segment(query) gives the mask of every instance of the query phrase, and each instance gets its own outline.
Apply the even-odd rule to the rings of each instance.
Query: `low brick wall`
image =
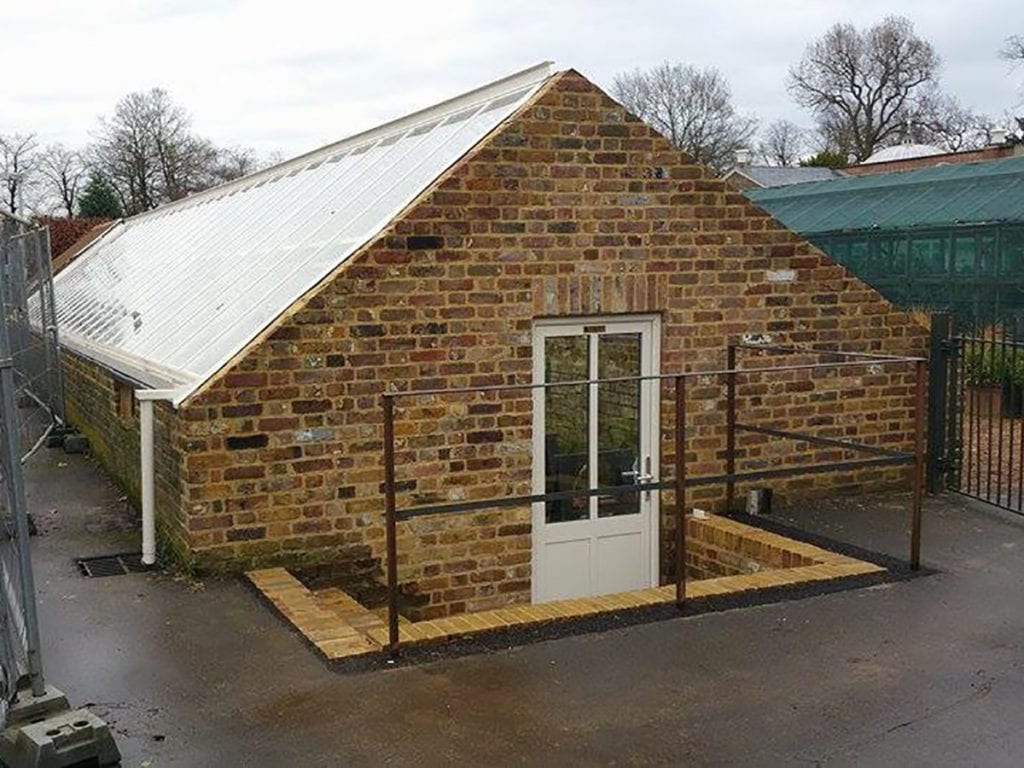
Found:
[[[719,518],[712,517],[707,520],[687,518],[686,564],[687,578],[698,580],[755,573],[768,570],[809,566],[815,563],[815,559],[783,544],[788,541],[777,536],[769,540],[758,531],[756,537],[743,534],[744,527],[723,521]]]

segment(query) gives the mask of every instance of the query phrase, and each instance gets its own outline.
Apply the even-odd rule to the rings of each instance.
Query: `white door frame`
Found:
[[[543,341],[547,336],[566,335],[552,332],[577,330],[585,336],[584,326],[605,326],[603,333],[615,333],[617,329],[640,325],[642,344],[641,375],[656,376],[660,374],[661,340],[661,316],[656,314],[607,315],[542,318],[534,320],[532,338],[534,383],[545,383]],[[656,380],[641,381],[641,391],[647,394],[641,397],[641,405],[648,402],[646,429],[648,454],[651,460],[651,473],[656,483],[660,477],[660,382]],[[544,494],[546,486],[544,459],[546,450],[543,423],[545,389],[533,388],[532,459],[532,494]],[[657,586],[659,581],[660,541],[659,493],[640,494],[641,514],[647,514],[649,561],[649,586]],[[539,541],[543,542],[543,531],[546,524],[546,505],[543,501],[532,504],[531,579],[531,598],[534,603],[542,601],[541,588],[545,576]]]

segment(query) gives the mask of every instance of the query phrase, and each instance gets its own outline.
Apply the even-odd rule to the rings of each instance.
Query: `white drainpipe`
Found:
[[[142,389],[134,391],[140,407],[140,455],[141,477],[142,531],[142,562],[145,566],[154,564],[156,559],[155,521],[155,494],[153,420],[153,401],[171,401],[177,393],[171,390]]]

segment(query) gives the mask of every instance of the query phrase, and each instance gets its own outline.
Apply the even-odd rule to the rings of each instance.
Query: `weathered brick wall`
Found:
[[[569,72],[550,84],[536,100],[460,163],[396,223],[184,407],[181,414],[187,479],[183,492],[191,541],[203,563],[233,567],[383,554],[381,393],[387,388],[402,390],[526,382],[532,375],[531,331],[535,317],[658,312],[662,319],[662,371],[707,370],[723,366],[725,342],[744,333],[771,333],[780,341],[899,353],[922,351],[925,334],[904,314],[684,157],[580,76]],[[401,400],[397,423],[400,505],[498,497],[530,492],[532,397],[524,392]],[[400,575],[408,593],[424,598],[423,616],[529,600],[530,510],[516,508],[400,523]],[[906,442],[909,431],[909,378],[881,374],[862,383],[868,398],[845,397],[834,428],[842,431],[882,410],[889,420],[881,433]],[[811,392],[795,380],[788,391],[744,392],[791,429],[807,425],[829,401],[807,407]],[[694,472],[721,467],[723,413],[693,407],[695,436],[689,444]],[[671,405],[663,404],[663,473],[671,476]],[[854,487],[891,483],[894,476],[860,472],[839,480]],[[749,460],[791,461],[794,454],[762,457],[752,445]],[[712,503],[722,489],[694,495]]]
[[[69,422],[89,439],[91,453],[124,491],[136,511],[141,508],[139,419],[137,402],[129,415],[118,412],[118,380],[108,370],[85,358],[63,349],[61,355],[64,381],[66,414]],[[177,414],[167,403],[154,403],[154,495],[159,544],[173,559],[182,564],[189,564],[191,557],[182,502],[181,455],[179,441],[176,436]]]

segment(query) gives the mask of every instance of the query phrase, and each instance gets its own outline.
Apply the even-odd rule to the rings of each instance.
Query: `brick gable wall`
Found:
[[[725,343],[745,333],[772,333],[778,340],[898,353],[921,352],[925,335],[908,317],[678,152],[578,74],[570,71],[549,82],[535,100],[462,161],[378,238],[179,411],[177,440],[182,452],[184,534],[200,563],[212,567],[342,560],[377,562],[383,552],[381,394],[388,387],[401,390],[526,382],[531,377],[533,320],[538,317],[655,312],[662,317],[661,370],[709,370],[723,365]],[[531,400],[522,394],[403,401],[397,413],[400,504],[487,498],[530,492]],[[423,617],[530,600],[530,509],[517,508],[423,519],[399,524],[400,575],[409,601]],[[862,370],[851,382],[861,396],[830,399],[824,389],[838,379],[794,374],[782,382],[750,381],[741,392],[742,406],[776,424],[823,427],[841,435],[871,420],[873,439],[908,442],[910,431],[909,377]],[[721,471],[722,414],[713,404],[720,391],[709,383],[693,390],[692,471]],[[830,489],[889,485],[901,476],[891,472],[799,479],[786,486],[808,495]],[[751,439],[743,453],[752,466],[794,461],[794,453]],[[664,476],[670,476],[671,406],[662,407]],[[699,503],[714,503],[722,489],[712,488],[694,494]]]

